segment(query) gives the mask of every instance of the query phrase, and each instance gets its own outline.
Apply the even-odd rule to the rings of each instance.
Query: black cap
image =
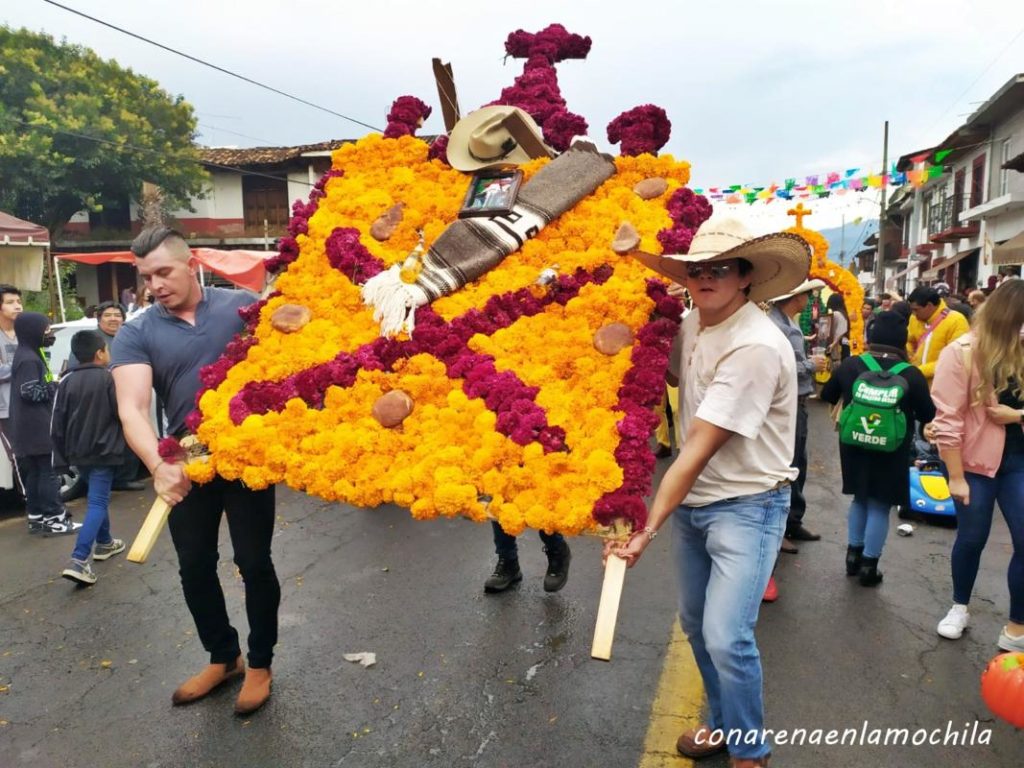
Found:
[[[892,311],[884,311],[877,314],[868,332],[868,342],[872,344],[878,344],[901,349],[905,347],[907,342],[908,330],[907,322],[899,313]]]

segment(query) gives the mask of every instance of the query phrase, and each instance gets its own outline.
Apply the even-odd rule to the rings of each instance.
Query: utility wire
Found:
[[[292,100],[364,127],[374,131],[382,132],[382,129],[278,89],[178,50],[113,24],[52,0],[42,0],[46,3],[124,34],[194,62]]]
[[[923,133],[928,134],[939,122],[981,79],[994,65],[1014,44],[1020,38],[1024,35],[1024,26],[1022,26],[1014,36],[996,55],[986,66],[981,72],[953,101]]]

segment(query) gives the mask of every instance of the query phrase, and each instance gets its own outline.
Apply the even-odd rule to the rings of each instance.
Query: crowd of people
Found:
[[[698,229],[688,254],[661,257],[658,270],[690,304],[670,358],[666,423],[659,433],[660,455],[672,459],[653,498],[647,526],[604,548],[634,565],[669,520],[673,522],[680,619],[697,661],[709,703],[709,722],[679,736],[677,751],[695,759],[728,750],[736,767],[766,765],[771,747],[763,738],[762,672],[754,632],[761,602],[779,597],[773,576],[779,553],[822,538],[805,525],[809,400],[843,404],[837,420],[844,494],[851,496],[844,572],[866,587],[877,587],[892,506],[906,505],[907,474],[917,433],[938,446],[960,523],[951,555],[952,607],[936,628],[941,637],[957,639],[969,624],[969,601],[997,502],[1007,521],[1015,550],[1008,567],[1009,616],[996,642],[1005,650],[1024,651],[1024,280],[1006,280],[994,290],[969,294],[963,308],[940,287],[918,286],[903,300],[886,292],[864,302],[866,353],[851,356],[851,327],[842,295],[820,299],[825,283],[808,279],[809,251],[805,240],[785,232],[754,239],[736,220],[711,219]],[[173,506],[168,525],[179,561],[182,589],[210,663],[174,691],[175,705],[197,701],[228,680],[245,676],[234,709],[248,715],[269,699],[280,590],[270,551],[276,501],[273,487],[258,492],[221,478],[193,487],[179,464],[162,459],[149,409],[154,391],[166,409],[167,434],[181,438],[200,383],[199,368],[216,360],[242,326],[237,310],[256,299],[248,292],[202,287],[188,244],[177,231],[160,226],[142,233],[131,246],[152,307],[134,314],[120,301],[96,306],[97,328],[74,334],[70,369],[56,382],[43,351],[54,339],[46,316],[22,310],[18,288],[0,284],[0,430],[22,476],[29,533],[78,535],[63,576],[85,586],[97,582],[93,565],[124,551],[125,543],[112,535],[109,514],[110,491],[134,480],[140,462],[152,476],[157,494]],[[246,665],[217,574],[219,522],[225,513],[244,590],[250,630]],[[484,591],[500,594],[522,579],[515,538],[493,525],[498,564]],[[89,487],[85,520],[76,523],[60,500],[56,472],[73,465]],[[563,536],[541,532],[548,559],[544,590],[557,592],[567,581],[571,552]],[[816,378],[829,376],[819,393]]]

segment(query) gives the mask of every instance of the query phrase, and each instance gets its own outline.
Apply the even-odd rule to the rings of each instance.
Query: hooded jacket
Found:
[[[15,332],[18,339],[18,346],[13,359],[11,380],[10,433],[9,437],[16,456],[51,455],[51,444],[49,435],[51,409],[56,386],[40,350],[46,330],[51,321],[40,313],[22,312],[15,321]]]
[[[53,466],[59,472],[70,466],[119,466],[123,463],[126,444],[118,415],[115,389],[112,375],[105,366],[86,362],[77,366],[61,379],[54,402],[50,431],[53,448]]]

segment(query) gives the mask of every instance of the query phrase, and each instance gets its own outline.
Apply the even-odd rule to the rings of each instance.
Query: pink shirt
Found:
[[[938,360],[931,392],[938,414],[933,422],[936,442],[940,448],[961,449],[964,470],[989,477],[995,476],[1001,463],[1005,444],[1005,427],[990,420],[985,406],[996,403],[994,396],[988,401],[972,404],[974,392],[979,382],[979,375],[973,360],[969,372],[965,364],[971,356],[972,333],[968,333],[952,342],[942,350]]]

